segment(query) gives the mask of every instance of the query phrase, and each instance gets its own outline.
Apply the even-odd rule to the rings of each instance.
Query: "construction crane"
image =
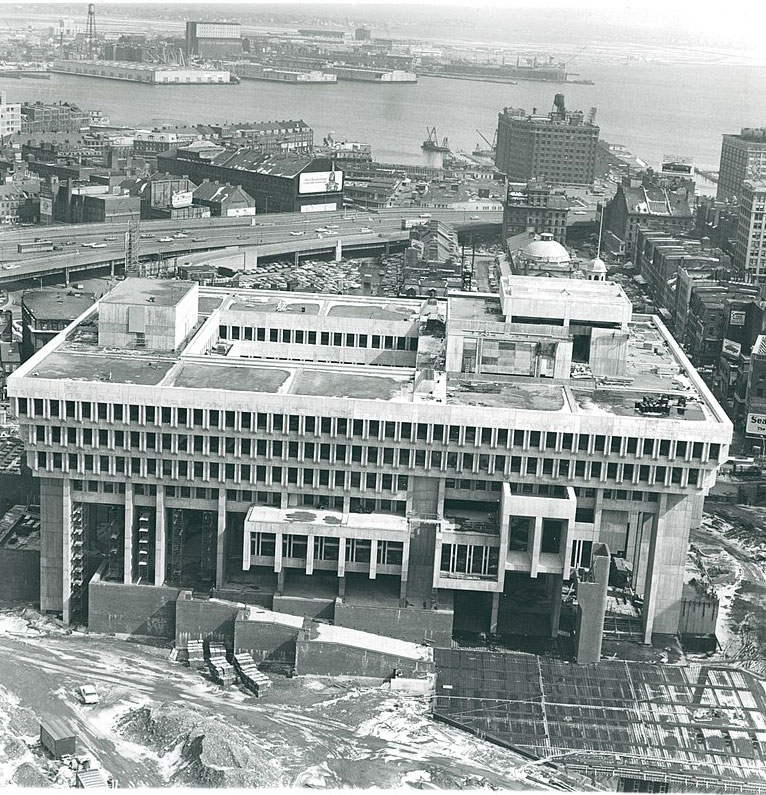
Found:
[[[474,130],[478,133],[481,138],[485,141],[488,146],[490,150],[495,150],[496,146],[497,135],[497,131],[495,131],[492,143],[487,139],[479,129]]]
[[[568,65],[582,54],[586,50],[588,45],[585,45],[578,50],[571,56],[567,60],[562,63],[564,67],[568,66]]]

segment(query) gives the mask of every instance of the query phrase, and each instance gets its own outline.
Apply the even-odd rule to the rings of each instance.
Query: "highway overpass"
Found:
[[[217,218],[176,221],[140,221],[139,257],[143,262],[173,259],[192,261],[191,256],[224,249],[241,252],[243,268],[253,269],[259,260],[292,257],[323,256],[362,256],[388,252],[392,246],[404,247],[410,232],[401,229],[402,218],[421,218],[425,213],[422,208],[404,209],[392,208],[371,214],[351,211],[315,214],[271,214],[239,219]],[[124,265],[124,237],[127,225],[107,223],[7,229],[0,233],[0,285],[46,278],[67,281],[79,274],[104,269],[119,271]],[[470,216],[461,210],[428,210],[428,217],[452,224],[460,234],[484,234],[499,231],[502,220],[501,212],[475,212]],[[50,241],[60,250],[36,254],[19,253],[18,244],[32,242],[36,239]],[[193,261],[204,261],[204,257],[194,256]]]

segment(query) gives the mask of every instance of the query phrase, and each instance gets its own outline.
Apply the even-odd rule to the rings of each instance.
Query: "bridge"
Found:
[[[393,247],[404,247],[410,231],[401,229],[402,218],[437,220],[452,224],[460,235],[497,233],[502,222],[502,213],[497,211],[478,211],[469,216],[466,211],[417,208],[391,208],[375,212],[353,212],[268,214],[254,217],[140,221],[139,260],[145,262],[174,259],[178,262],[204,262],[209,252],[229,252],[233,263],[241,262],[238,268],[255,269],[259,260],[291,257],[326,256],[341,257],[344,253],[359,256],[387,253]],[[0,233],[0,286],[46,278],[68,282],[77,274],[108,269],[112,273],[124,268],[124,238],[127,224],[101,223],[6,229]],[[37,239],[51,241],[58,250],[40,253],[18,253],[18,243],[31,243]]]

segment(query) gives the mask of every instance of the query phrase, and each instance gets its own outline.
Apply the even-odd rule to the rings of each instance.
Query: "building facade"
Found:
[[[90,114],[71,103],[62,102],[52,103],[34,102],[36,103],[23,103],[21,107],[22,120],[21,129],[22,133],[78,132],[84,128],[90,128]]]
[[[759,284],[766,282],[766,225],[765,221],[766,211],[766,181],[745,180],[742,184],[739,219],[734,247],[734,265],[739,274],[749,282]]]
[[[739,200],[742,195],[743,183],[747,180],[758,180],[766,177],[766,127],[759,128],[743,128],[740,134],[723,134],[716,198],[720,201]]]
[[[227,22],[187,21],[185,39],[187,57],[197,56],[202,59],[218,59],[236,56],[242,53],[242,43],[240,27],[239,23]]]
[[[522,108],[505,108],[498,116],[497,141],[495,164],[513,182],[535,179],[557,184],[592,185],[595,178],[596,158],[600,127],[586,120],[582,111],[566,112],[563,95],[556,95],[556,107],[550,114],[538,114],[536,107],[530,116]]]
[[[337,623],[396,636],[448,642],[453,629],[514,632],[527,625],[557,637],[563,582],[588,564],[596,543],[632,563],[634,589],[643,596],[644,634],[677,632],[690,527],[700,522],[703,500],[728,452],[732,425],[665,328],[652,316],[634,316],[622,288],[612,283],[504,277],[499,296],[464,293],[418,301],[206,288],[187,282],[126,279],[9,377],[8,387],[27,447],[27,462],[41,482],[41,607],[70,619],[87,613],[88,581],[98,568],[103,582],[121,583],[120,600],[149,597],[160,587],[210,589],[221,596],[305,614],[318,609]],[[576,365],[610,381],[605,390],[569,376]]]
[[[22,126],[21,107],[21,103],[8,103],[6,91],[0,91],[0,138],[12,135],[21,131]]]
[[[551,185],[532,180],[526,183],[509,183],[503,208],[503,239],[529,231],[538,234],[550,234],[555,241],[561,244],[565,243],[568,212],[568,203],[564,191],[555,191]]]

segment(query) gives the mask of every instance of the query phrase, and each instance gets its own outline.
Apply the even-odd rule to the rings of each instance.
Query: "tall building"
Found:
[[[497,141],[495,164],[513,182],[535,179],[558,184],[592,185],[595,177],[596,161],[599,133],[599,127],[593,123],[592,116],[587,120],[581,111],[568,112],[565,107],[563,94],[556,94],[553,111],[548,114],[538,114],[536,107],[530,116],[522,108],[505,108],[498,116]]]
[[[7,103],[7,96],[5,91],[0,91],[0,139],[14,134],[20,132],[22,124],[21,111],[21,103]]]
[[[65,102],[45,103],[38,101],[33,103],[23,103],[21,107],[22,118],[21,131],[25,133],[40,133],[77,132],[90,127],[90,114],[74,104]]]
[[[208,288],[181,281],[126,279],[8,378],[8,388],[27,448],[27,462],[41,483],[41,609],[62,613],[66,621],[90,608],[142,620],[187,588],[300,614],[323,615],[338,624],[409,639],[449,644],[453,630],[558,632],[563,585],[601,543],[632,565],[634,589],[643,596],[644,637],[678,631],[689,530],[700,521],[703,500],[728,452],[732,425],[662,323],[652,316],[635,316],[623,288],[610,282],[504,277],[497,296],[457,293],[441,299],[414,300]],[[96,570],[103,586],[87,589]]]
[[[764,221],[766,210],[766,181],[757,181],[745,180],[742,184],[741,193],[739,219],[734,247],[734,265],[739,274],[752,283],[761,284],[766,282],[766,225]]]
[[[240,23],[227,22],[187,21],[185,39],[187,57],[196,56],[203,59],[220,59],[240,55],[242,51],[242,42],[240,28]]]
[[[723,134],[716,199],[722,201],[741,198],[744,180],[758,180],[766,177],[766,127],[759,128],[742,128],[741,134]]]

